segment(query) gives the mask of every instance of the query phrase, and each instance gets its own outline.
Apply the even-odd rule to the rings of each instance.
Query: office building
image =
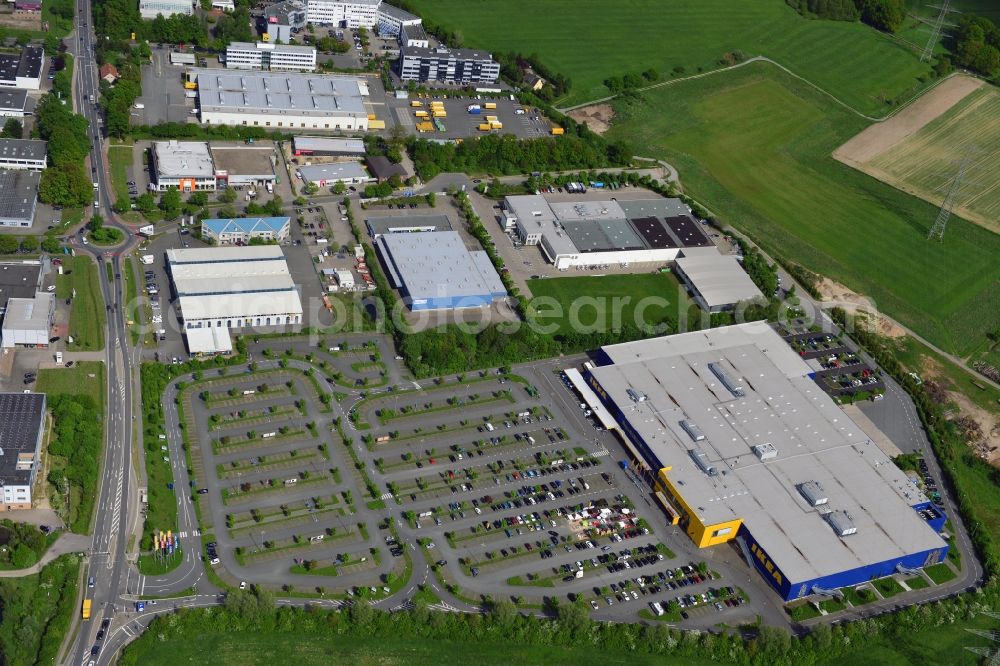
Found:
[[[489,307],[495,300],[507,297],[507,292],[488,255],[483,251],[469,251],[456,230],[416,233],[391,233],[380,236],[375,244],[392,285],[399,290],[405,304],[415,311],[422,310],[455,309]]]
[[[215,327],[229,329],[251,327],[301,325],[303,311],[298,291],[292,279],[281,246],[262,245],[258,246],[187,249],[171,249],[166,252],[168,268],[177,298],[179,313],[184,329]]]
[[[197,81],[200,122],[211,125],[236,125],[280,128],[364,131],[368,128],[368,112],[365,101],[369,94],[367,83],[362,77],[342,75],[327,75],[266,72],[238,72],[204,69],[194,69],[189,72],[189,77]]]
[[[42,140],[22,139],[0,139],[0,169],[9,170],[29,170],[40,171],[45,169],[47,165],[47,142]]]
[[[268,217],[264,218],[206,219],[202,221],[202,239],[214,241],[217,245],[247,245],[253,240],[285,242],[289,239],[290,217]]]
[[[441,46],[435,48],[408,46],[404,44],[401,48],[401,55],[398,64],[400,78],[406,81],[455,83],[495,83],[500,73],[500,66],[489,53],[465,49],[451,49]]]
[[[48,347],[55,309],[55,295],[50,292],[36,292],[32,298],[10,298],[7,302],[2,325],[2,348],[22,347],[35,348]]]
[[[402,47],[430,48],[430,41],[428,36],[421,23],[415,23],[415,24],[403,26],[399,35],[399,40]]]
[[[0,89],[0,117],[22,118],[30,114],[34,107],[33,100],[27,96],[27,90],[19,89]]]
[[[422,22],[421,18],[401,9],[383,2],[378,6],[376,32],[383,37],[392,37],[399,36],[403,28],[407,26],[420,25]]]
[[[895,464],[811,378],[812,370],[767,322],[756,322],[602,347],[597,357],[597,366],[586,369],[584,399],[610,414],[639,471],[655,478],[655,494],[669,522],[679,526],[699,548],[733,542],[784,601],[833,590],[901,572],[914,576],[921,567],[944,561],[949,547],[939,534],[946,519]]]
[[[31,509],[33,488],[39,468],[46,407],[46,395],[41,393],[0,393],[0,487],[2,491],[0,510],[7,511]]]
[[[176,14],[189,15],[193,13],[193,9],[194,3],[190,0],[139,0],[139,10],[141,18],[146,19],[154,19],[159,15],[166,17]]]
[[[41,78],[45,60],[44,51],[41,47],[33,46],[25,46],[17,53],[0,53],[0,88],[16,88],[28,90],[39,90],[41,86]]]
[[[40,172],[27,170],[10,171],[0,170],[0,226],[4,227],[25,228],[31,228],[36,210],[38,186],[40,181]]]
[[[312,46],[302,46],[261,42],[254,43],[234,42],[227,45],[226,56],[226,67],[230,69],[242,69],[280,71],[304,71],[311,72],[316,70],[316,48]]]
[[[372,28],[377,24],[379,7],[381,0],[307,0],[307,12],[308,22],[318,25],[346,28],[356,28],[361,27]]]
[[[216,191],[216,183],[214,165],[207,142],[170,140],[154,142],[150,151],[151,161],[151,170],[155,178],[150,184],[151,189],[160,193],[174,187],[182,192],[205,191]]]
[[[307,7],[304,1],[298,0],[288,0],[268,6],[264,10],[263,19],[268,41],[274,43],[279,41],[286,43],[291,41],[296,31],[303,29],[307,22]]]

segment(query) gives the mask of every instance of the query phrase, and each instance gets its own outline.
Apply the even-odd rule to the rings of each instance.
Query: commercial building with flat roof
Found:
[[[41,266],[38,260],[15,263],[0,263],[0,313],[10,298],[32,298],[39,288],[41,281]]]
[[[404,27],[420,25],[422,22],[421,18],[397,7],[382,2],[378,5],[376,30],[381,37],[399,36]]]
[[[601,200],[558,202],[550,202],[541,194],[506,197],[502,208],[506,229],[515,230],[523,244],[540,246],[546,258],[561,270],[577,266],[637,263],[666,263],[677,259],[683,247],[712,245],[710,239],[703,233],[685,205],[678,199],[650,199],[627,201]]]
[[[24,347],[38,348],[48,346],[55,309],[55,295],[49,292],[36,292],[32,298],[10,298],[7,302],[2,325],[2,340],[0,344],[3,348]]]
[[[185,329],[185,336],[190,354],[223,354],[232,352],[233,348],[229,328],[221,327],[207,327],[203,328],[193,328]]]
[[[766,322],[757,322],[602,347],[597,366],[584,371],[588,384],[615,419],[625,444],[635,452],[638,466],[656,475],[656,494],[671,523],[679,525],[700,548],[736,540],[746,557],[785,601],[927,566],[944,560],[949,547],[939,534],[946,519],[861,429],[811,378],[812,370]]]
[[[381,0],[308,0],[307,4],[308,16],[308,21],[316,25],[322,25],[346,28],[371,27],[376,25],[378,17],[378,10]]]
[[[217,187],[225,185],[234,186],[263,185],[277,180],[275,169],[277,158],[275,147],[265,142],[253,145],[210,145],[210,149]]]
[[[36,171],[8,171],[0,170],[0,226],[4,227],[25,228],[30,228],[33,222],[37,200],[38,187],[40,180],[40,173]]]
[[[251,43],[241,42],[232,42],[227,47],[225,61],[226,67],[230,69],[240,69],[282,71],[315,71],[317,51],[315,47],[264,42]]]
[[[16,54],[0,53],[0,87],[25,89],[30,90],[39,90],[41,85],[41,76],[44,65],[44,51],[41,47],[33,46],[25,46]]]
[[[140,16],[144,19],[154,19],[159,15],[166,17],[176,14],[189,15],[193,13],[193,2],[190,0],[139,0],[139,7]]]
[[[202,237],[215,242],[219,245],[239,245],[248,244],[252,240],[258,240],[284,242],[288,240],[290,227],[290,217],[267,217],[263,218],[208,219],[202,220]]]
[[[428,34],[420,23],[403,26],[399,34],[400,46],[407,47],[430,48],[430,42]]]
[[[151,170],[155,179],[150,183],[151,189],[162,192],[175,187],[182,192],[205,191],[216,191],[216,176],[212,156],[207,142],[170,140],[153,142],[151,153]]]
[[[368,127],[368,111],[364,102],[369,93],[367,83],[361,76],[302,74],[267,72],[236,72],[214,69],[193,69],[188,72],[189,79],[197,82],[198,103],[201,122],[210,125],[232,125],[298,129],[312,129],[366,131]]]
[[[0,117],[7,117],[22,118],[30,114],[33,108],[33,104],[27,94],[27,91],[22,89],[0,89]]]
[[[378,240],[382,235],[400,233],[415,233],[437,231],[452,231],[452,226],[448,217],[444,215],[430,214],[432,215],[408,215],[365,218],[365,225],[373,240]]]
[[[762,293],[742,267],[734,255],[725,255],[710,251],[691,256],[682,256],[677,259],[675,264],[677,277],[690,288],[692,297],[705,311],[714,312],[730,309],[741,302],[763,297]]]
[[[213,327],[230,328],[283,326],[301,324],[303,311],[299,294],[289,272],[283,252],[278,245],[181,249],[167,250],[167,261],[184,329]]]
[[[273,43],[280,41],[287,43],[293,38],[293,30],[299,30],[305,27],[307,20],[307,8],[305,2],[298,0],[286,0],[285,2],[281,2],[265,7],[262,19],[265,23],[268,40]]]
[[[326,137],[293,136],[293,153],[297,156],[306,155],[325,156],[362,157],[367,153],[363,139],[349,139]]]
[[[47,167],[47,142],[42,140],[24,139],[0,139],[0,169],[16,170],[20,169],[41,171]]]
[[[312,183],[321,187],[331,185],[337,182],[342,182],[346,184],[354,184],[371,182],[374,180],[368,173],[362,164],[356,161],[344,161],[310,165],[298,167],[297,174],[303,181]]]
[[[403,81],[459,83],[495,83],[500,73],[500,66],[490,53],[468,49],[452,49],[442,46],[434,48],[419,46],[408,46],[403,43],[398,64],[398,73]]]
[[[434,232],[388,234],[380,236],[375,243],[392,285],[399,289],[405,303],[413,310],[476,308],[491,305],[494,300],[506,297],[507,292],[488,255],[483,251],[469,251],[456,231],[438,231]]]
[[[2,492],[0,496],[0,511],[24,510],[32,508],[32,491],[40,464],[40,457],[46,407],[46,395],[42,393],[0,393],[0,488]]]

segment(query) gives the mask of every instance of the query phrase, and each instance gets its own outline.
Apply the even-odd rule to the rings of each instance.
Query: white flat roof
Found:
[[[706,525],[740,519],[790,581],[805,581],[946,545],[912,507],[928,500],[810,377],[811,369],[767,323],[758,322],[615,345],[602,348],[613,364],[592,369],[591,373],[662,466],[670,468],[665,475]],[[842,538],[835,533],[820,511],[845,510],[850,513],[858,533]],[[829,503],[817,509],[805,501],[797,486],[812,481],[821,484]],[[717,473],[707,475],[695,461],[691,451],[700,450]],[[754,445],[773,445],[776,456],[762,461],[753,451]],[[705,437],[696,442],[679,423],[690,421]],[[734,394],[708,364],[716,364],[741,395]]]
[[[290,113],[297,115],[336,115],[368,118],[364,100],[369,94],[367,84],[362,78],[344,75],[301,74],[263,71],[243,71],[197,68],[189,71],[197,77],[199,105],[203,112]]]
[[[224,353],[231,352],[233,348],[229,329],[225,327],[204,327],[185,330],[189,352],[193,354],[198,353]]]
[[[356,161],[348,161],[302,166],[297,169],[303,180],[311,182],[342,180],[346,179],[353,180],[370,178],[369,174],[361,163]]]
[[[37,292],[33,298],[11,298],[7,300],[6,311],[3,320],[3,329],[8,330],[43,330],[48,332],[50,323],[49,314],[53,307],[54,294],[47,292]]]
[[[687,278],[701,296],[709,308],[729,305],[764,296],[734,256],[710,252],[697,253],[693,256],[687,256],[687,250],[682,250],[683,255],[676,260],[676,266]]]
[[[181,142],[172,140],[154,142],[154,148],[156,159],[157,175],[163,177],[187,177],[214,178],[215,174],[212,158],[207,142]]]

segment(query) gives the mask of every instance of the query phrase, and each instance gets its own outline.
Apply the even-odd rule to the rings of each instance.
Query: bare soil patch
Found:
[[[589,129],[598,134],[602,134],[609,130],[614,117],[614,111],[611,105],[606,103],[602,103],[579,108],[569,112],[567,115],[579,123],[586,123]]]
[[[890,119],[870,126],[843,144],[833,152],[833,157],[846,164],[858,168],[914,134],[926,125],[943,114],[968,95],[985,84],[982,80],[960,74],[951,77],[937,86]]]
[[[893,338],[903,337],[907,334],[898,324],[879,312],[875,303],[868,297],[857,293],[840,283],[825,277],[816,285],[825,303],[834,304],[848,312],[859,316],[859,322],[863,323],[881,335]]]

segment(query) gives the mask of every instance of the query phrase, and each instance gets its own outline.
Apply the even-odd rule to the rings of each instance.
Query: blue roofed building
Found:
[[[267,217],[264,218],[205,219],[202,223],[202,238],[208,241],[213,241],[219,245],[245,245],[256,239],[264,241],[286,242],[289,238],[290,226],[290,217]]]

